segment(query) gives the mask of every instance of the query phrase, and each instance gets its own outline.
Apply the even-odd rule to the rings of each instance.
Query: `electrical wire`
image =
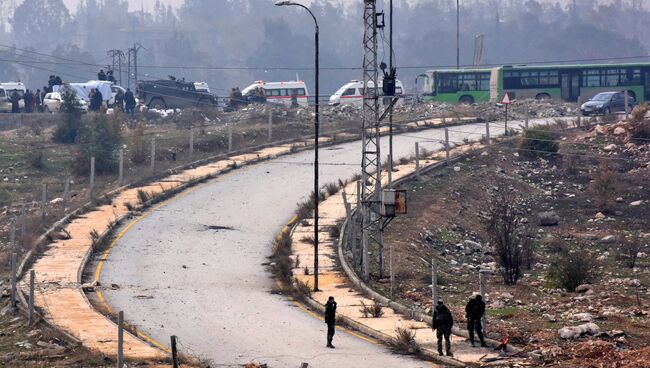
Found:
[[[313,67],[291,66],[265,66],[261,67],[221,66],[202,66],[180,65],[139,65],[138,68],[161,69],[211,70],[286,70],[290,71],[297,70],[309,71],[314,69]],[[558,63],[572,63],[598,61],[611,61],[622,60],[645,59],[650,59],[650,55],[637,55],[635,56],[627,56],[613,57],[551,60],[529,61],[513,61],[500,63],[486,64],[481,65],[486,66],[520,65],[523,64],[530,66]],[[80,61],[48,54],[20,48],[13,46],[0,43],[0,47],[3,47],[9,50],[15,50],[69,62],[72,64],[84,65],[96,67],[105,67],[105,65]],[[423,65],[411,65],[401,66],[400,69],[423,69],[446,68],[455,68],[457,65],[431,64],[425,64]],[[362,67],[329,67],[325,66],[318,69],[323,70],[330,70],[334,71],[349,70],[362,70]],[[473,68],[473,64],[463,64],[460,68]],[[48,61],[42,61],[44,64]],[[18,53],[14,51],[14,55]]]

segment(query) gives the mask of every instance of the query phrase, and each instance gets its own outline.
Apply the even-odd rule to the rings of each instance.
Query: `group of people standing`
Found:
[[[16,88],[10,93],[9,98],[12,108],[12,113],[20,113],[20,107],[19,103],[21,99],[24,101],[24,113],[43,112],[44,108],[43,101],[46,94],[45,87],[43,93],[39,88],[34,92],[29,89],[25,90],[24,94],[19,93],[19,92]]]
[[[443,352],[442,347],[444,337],[447,356],[453,356],[451,349],[451,343],[450,339],[454,322],[452,314],[448,307],[444,304],[442,300],[439,300],[433,313],[432,324],[432,329],[436,331],[438,353],[442,356]],[[475,346],[475,332],[479,339],[481,348],[487,346],[485,342],[482,330],[482,320],[485,313],[485,303],[482,299],[482,295],[474,295],[468,302],[465,308],[465,311],[470,342],[473,347]]]
[[[437,304],[434,309],[432,319],[432,329],[436,331],[438,354],[443,357],[443,352],[442,347],[444,338],[447,356],[453,356],[451,349],[451,336],[454,323],[453,315],[448,307],[444,304],[442,300],[438,300]],[[482,318],[484,317],[486,305],[481,296],[477,294],[471,297],[466,305],[465,311],[470,342],[473,348],[475,345],[475,332],[478,337],[481,347],[487,347],[483,334]],[[330,296],[325,306],[325,316],[324,320],[327,325],[327,348],[335,348],[332,344],[335,331],[336,315],[337,304],[332,296]]]

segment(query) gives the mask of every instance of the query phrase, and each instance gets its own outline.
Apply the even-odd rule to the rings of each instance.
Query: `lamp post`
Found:
[[[315,34],[314,38],[315,46],[315,100],[314,151],[314,204],[315,208],[314,217],[314,264],[313,268],[314,278],[314,285],[313,290],[318,292],[318,261],[319,233],[318,229],[319,213],[319,205],[318,201],[319,195],[319,165],[318,161],[319,149],[319,26],[316,18],[309,8],[301,4],[291,1],[276,1],[275,6],[297,6],[303,8],[310,14],[314,21],[315,27]]]

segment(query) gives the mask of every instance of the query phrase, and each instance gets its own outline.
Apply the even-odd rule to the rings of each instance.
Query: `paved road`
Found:
[[[268,260],[271,241],[292,215],[298,202],[305,199],[312,187],[312,151],[307,151],[246,167],[227,173],[164,205],[137,223],[121,238],[104,266],[100,281],[103,285],[118,284],[120,289],[105,291],[104,296],[113,310],[124,310],[127,320],[156,340],[167,343],[171,334],[178,335],[181,351],[212,359],[216,363],[237,365],[253,360],[267,363],[272,367],[298,367],[301,362],[308,362],[311,367],[427,367],[431,365],[389,353],[387,349],[341,331],[335,337],[336,350],[325,349],[326,326],[322,321],[302,310],[282,296],[271,294],[274,282],[262,264]],[[321,149],[321,179],[323,183],[348,178],[359,171],[360,142]],[[395,157],[411,155],[416,141],[444,138],[443,130],[429,130],[394,137]],[[483,123],[450,129],[450,140],[460,142],[466,137],[477,139],[486,131]],[[424,142],[419,145],[428,149],[441,148],[438,142]],[[222,226],[230,229],[213,230],[209,226]]]

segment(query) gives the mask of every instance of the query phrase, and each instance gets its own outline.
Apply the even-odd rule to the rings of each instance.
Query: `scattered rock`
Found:
[[[603,244],[610,244],[615,242],[616,241],[616,237],[613,235],[609,235],[605,236],[600,239],[600,243]]]
[[[549,212],[542,212],[538,213],[539,224],[542,226],[554,226],[558,224],[560,219],[559,215],[556,213],[552,211],[547,211]]]
[[[621,203],[625,200],[621,197],[618,197],[614,200],[618,203]]]
[[[570,318],[573,320],[580,322],[590,322],[593,320],[593,316],[589,313],[576,313]]]
[[[575,290],[576,293],[584,293],[590,290],[593,290],[593,286],[589,284],[582,284],[578,286],[577,286]]]
[[[512,294],[505,292],[501,294],[501,298],[502,298],[507,301],[508,300],[510,300],[514,298],[514,296]]]
[[[598,212],[595,216],[595,219],[600,220],[602,220],[606,218],[606,214],[605,216],[602,212]]]
[[[640,200],[632,202],[629,204],[629,206],[634,207],[639,206],[643,204],[643,200]]]
[[[607,133],[607,129],[604,127],[600,125],[596,125],[595,130],[597,134],[604,135]]]
[[[627,134],[627,132],[624,128],[620,127],[616,127],[613,132],[614,135],[622,135]]]
[[[586,323],[578,326],[574,326],[564,327],[558,330],[558,334],[561,338],[566,339],[576,339],[580,337],[589,335],[591,336],[599,334],[601,331],[599,327],[594,323]]]
[[[604,147],[603,146],[603,151],[604,150],[608,152],[614,151],[617,147],[617,145],[615,144],[610,144],[608,145]]]

